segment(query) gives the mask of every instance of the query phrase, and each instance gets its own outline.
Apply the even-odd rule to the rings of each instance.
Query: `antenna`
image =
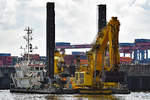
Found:
[[[37,49],[37,47],[36,45],[33,49],[32,43],[31,45],[31,40],[33,40],[32,33],[32,28],[27,27],[27,28],[24,29],[24,31],[27,31],[26,35],[22,37],[26,40],[27,43],[25,48],[24,49],[21,45],[20,49],[23,49],[25,54],[27,49],[27,58],[28,56],[27,60],[29,64],[30,58],[30,53],[32,53],[34,48],[35,49]]]

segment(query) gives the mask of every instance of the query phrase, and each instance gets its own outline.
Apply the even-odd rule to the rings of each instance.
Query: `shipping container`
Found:
[[[132,47],[136,44],[132,43],[119,43],[119,46],[122,47]]]
[[[0,53],[0,56],[11,56],[11,54],[9,53]]]
[[[88,62],[88,60],[86,60],[80,59],[80,62]]]
[[[80,65],[88,65],[88,60],[80,60]],[[74,60],[74,64],[78,63],[77,62],[75,58]]]
[[[72,55],[66,55],[65,57],[64,55],[64,60],[67,65],[71,65],[72,62],[73,64],[74,56]]]
[[[86,60],[87,58],[87,56],[85,56],[81,55],[80,58],[81,59]]]
[[[130,57],[120,57],[120,62],[132,62],[132,58]]]
[[[6,56],[4,57],[5,61],[4,59],[3,64],[7,66],[12,65],[12,57],[10,56]]]
[[[150,42],[150,39],[135,39],[135,43],[144,42]]]
[[[3,65],[3,61],[1,59],[0,61],[0,67],[4,66]]]
[[[70,43],[68,42],[56,42],[56,44],[54,45],[59,46],[70,46]]]
[[[12,57],[10,56],[0,56],[0,60],[2,61],[4,66],[7,66],[12,65]]]
[[[88,65],[88,63],[86,62],[80,62],[80,65]]]
[[[72,52],[72,55],[85,55],[85,52]]]
[[[2,62],[4,66],[6,61],[5,56],[0,56],[0,59]]]

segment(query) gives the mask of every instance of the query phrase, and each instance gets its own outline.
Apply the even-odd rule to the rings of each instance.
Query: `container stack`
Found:
[[[6,67],[12,65],[12,59],[11,54],[7,53],[0,53],[0,67]]]
[[[72,55],[76,55],[74,56],[79,55],[85,55],[85,52],[72,52]]]
[[[86,55],[80,55],[80,65],[85,66],[89,65],[88,64],[88,60]],[[77,62],[77,59],[74,59],[74,64],[78,63]]]
[[[0,67],[3,66],[3,62],[4,61],[0,60]]]
[[[131,63],[132,62],[132,58],[130,57],[120,57],[120,63]]]
[[[66,65],[71,65],[73,63],[74,57],[73,55],[66,55],[64,58]]]
[[[80,61],[81,66],[82,65],[85,65],[86,64],[87,66],[88,62],[87,57],[84,52],[72,52],[72,55],[66,55],[64,58],[66,65],[69,65],[74,64],[74,66],[77,62],[77,57],[79,57]]]

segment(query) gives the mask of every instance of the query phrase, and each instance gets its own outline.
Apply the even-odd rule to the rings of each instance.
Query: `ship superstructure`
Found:
[[[15,65],[15,70],[16,72],[11,75],[12,82],[11,87],[14,88],[40,88],[42,80],[43,82],[44,80],[45,71],[44,73],[45,64],[41,61],[38,61],[30,59],[30,56],[33,51],[33,49],[37,49],[37,47],[33,48],[31,42],[32,39],[33,41],[32,34],[32,29],[28,27],[24,30],[27,31],[27,35],[22,37],[26,40],[27,43],[24,49],[21,45],[21,49],[25,50],[24,51],[24,58],[26,58],[22,60]]]

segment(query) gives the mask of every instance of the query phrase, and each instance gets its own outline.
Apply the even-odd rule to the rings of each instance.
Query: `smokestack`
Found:
[[[54,7],[55,7],[54,3],[50,2],[52,3],[48,2],[47,5],[47,13],[46,28],[46,53],[47,61],[46,65],[47,64],[46,68],[47,72],[47,76],[51,78],[52,80],[54,77],[54,57],[55,43],[55,12]]]
[[[102,30],[101,29],[105,27],[106,25],[106,5],[98,5],[98,32]]]

